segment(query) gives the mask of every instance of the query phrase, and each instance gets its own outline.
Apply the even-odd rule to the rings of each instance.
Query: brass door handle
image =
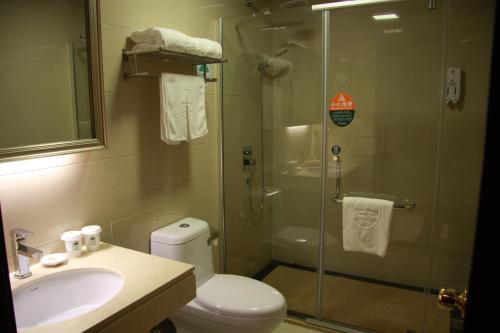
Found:
[[[460,310],[463,318],[465,314],[467,303],[467,295],[468,291],[464,290],[461,294],[457,293],[455,289],[450,288],[446,288],[442,287],[444,288],[440,288],[438,296],[438,302],[441,307],[445,309],[451,310],[456,307]]]

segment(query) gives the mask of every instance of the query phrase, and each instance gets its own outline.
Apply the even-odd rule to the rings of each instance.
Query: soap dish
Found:
[[[53,253],[43,256],[40,260],[40,262],[45,266],[56,266],[64,263],[68,260],[65,253]]]

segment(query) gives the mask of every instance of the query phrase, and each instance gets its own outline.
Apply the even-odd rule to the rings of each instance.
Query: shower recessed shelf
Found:
[[[178,62],[193,65],[193,69],[197,65],[207,65],[209,64],[224,63],[228,60],[224,58],[219,59],[217,58],[207,57],[172,51],[159,47],[159,48],[143,50],[128,50],[122,49],[123,62],[128,63],[132,57],[134,64],[134,72],[123,72],[124,78],[137,77],[159,77],[159,75],[148,72],[139,72],[138,67],[138,57],[145,57],[159,59],[165,61]],[[206,82],[215,82],[218,80],[214,78],[206,78],[206,71],[204,71],[204,78]]]

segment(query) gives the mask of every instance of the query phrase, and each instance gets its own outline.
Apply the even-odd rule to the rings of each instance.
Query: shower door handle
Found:
[[[455,289],[442,287],[439,291],[438,298],[438,303],[440,307],[448,310],[452,310],[457,307],[461,312],[462,318],[464,317],[467,305],[467,295],[469,291],[465,290],[461,293],[457,293]]]

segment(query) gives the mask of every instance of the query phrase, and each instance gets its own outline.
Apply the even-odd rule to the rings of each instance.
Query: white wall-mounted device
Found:
[[[461,86],[462,72],[461,68],[453,67],[447,68],[446,83],[446,95],[445,100],[447,104],[449,103],[456,104],[460,101],[461,91]]]

